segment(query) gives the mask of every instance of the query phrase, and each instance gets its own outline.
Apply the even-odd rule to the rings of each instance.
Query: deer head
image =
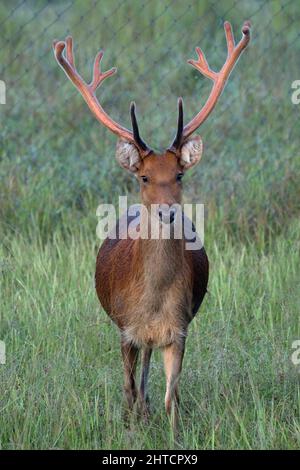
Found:
[[[191,136],[207,118],[214,108],[223,90],[229,76],[242,52],[250,41],[250,22],[245,22],[242,29],[243,36],[236,47],[230,22],[225,22],[224,26],[228,52],[226,61],[219,72],[211,70],[201,49],[195,48],[199,59],[187,61],[205,76],[213,81],[213,86],[210,94],[205,104],[195,117],[187,124],[183,126],[183,100],[179,97],[178,104],[178,123],[176,135],[170,147],[162,154],[155,153],[142,139],[140,135],[135,112],[135,103],[131,104],[130,111],[132,126],[132,131],[125,128],[115,121],[104,111],[95,94],[96,90],[106,78],[114,74],[117,69],[113,68],[105,72],[101,71],[102,50],[97,54],[94,62],[93,77],[91,83],[87,84],[77,72],[74,61],[72,37],[67,37],[65,41],[54,41],[53,46],[56,60],[83,97],[96,119],[119,137],[116,152],[116,159],[122,167],[131,172],[139,179],[140,183],[142,201],[147,207],[153,204],[157,204],[169,207],[170,211],[167,216],[171,222],[175,219],[171,208],[172,204],[181,202],[181,181],[185,171],[197,164],[201,160],[203,145],[200,136]],[[164,211],[159,211],[159,216],[162,221],[165,217]]]

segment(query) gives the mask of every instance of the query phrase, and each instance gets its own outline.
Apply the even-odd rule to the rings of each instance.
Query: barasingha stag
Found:
[[[196,49],[198,58],[188,62],[213,82],[212,90],[204,106],[188,124],[183,125],[183,99],[178,99],[178,126],[176,136],[171,146],[163,153],[156,153],[140,137],[135,111],[135,104],[131,103],[132,132],[115,121],[104,111],[95,95],[96,89],[108,77],[116,73],[116,67],[102,73],[100,66],[103,53],[99,52],[95,58],[92,82],[88,84],[81,78],[75,67],[71,36],[64,41],[54,41],[54,52],[57,61],[83,97],[94,115],[101,123],[118,136],[116,159],[122,167],[134,174],[139,181],[141,201],[149,212],[148,225],[156,219],[161,226],[169,224],[170,238],[165,240],[160,230],[158,239],[141,237],[135,239],[118,235],[118,229],[116,239],[107,238],[102,245],[97,256],[95,280],[97,293],[102,306],[121,332],[121,349],[124,366],[125,393],[129,409],[138,401],[146,414],[148,409],[147,385],[150,360],[153,348],[160,348],[163,352],[166,380],[165,409],[176,420],[179,396],[178,385],[189,324],[199,309],[207,290],[209,267],[207,255],[203,247],[192,250],[186,249],[186,239],[171,236],[181,217],[176,207],[182,201],[182,179],[186,171],[199,163],[202,153],[202,139],[192,135],[206,119],[214,108],[231,72],[250,39],[250,23],[245,21],[242,30],[242,40],[235,46],[231,25],[226,21],[224,25],[228,52],[227,59],[219,72],[212,71],[201,49]],[[142,353],[142,368],[140,385],[137,391],[135,376],[137,361],[140,349]],[[150,211],[154,204],[157,212]],[[129,216],[125,229],[131,221]],[[141,215],[140,226],[144,222]]]

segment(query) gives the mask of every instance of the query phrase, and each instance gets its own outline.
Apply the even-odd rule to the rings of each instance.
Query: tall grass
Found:
[[[57,234],[51,243],[42,244],[38,236],[29,243],[20,235],[1,251],[1,289],[2,309],[1,336],[7,346],[7,365],[1,367],[0,396],[0,448],[168,448],[170,444],[169,426],[164,414],[163,404],[164,390],[163,368],[159,351],[154,355],[150,379],[150,395],[152,399],[152,417],[148,426],[134,421],[127,426],[122,419],[122,371],[118,332],[98,306],[93,285],[95,241],[89,232],[80,231],[67,238]],[[201,311],[190,328],[181,383],[181,432],[176,445],[180,448],[298,448],[300,443],[299,424],[299,372],[291,361],[292,341],[300,336],[297,286],[300,273],[299,244],[299,223],[295,223],[281,236],[274,240],[267,253],[254,242],[245,245],[232,243],[223,231],[217,238],[212,234],[206,239],[212,270],[209,293]]]

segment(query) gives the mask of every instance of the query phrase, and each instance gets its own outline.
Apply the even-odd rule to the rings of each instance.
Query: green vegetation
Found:
[[[133,420],[128,426],[122,420],[122,375],[118,333],[99,306],[93,284],[95,258],[99,242],[96,237],[96,208],[100,202],[115,202],[119,194],[129,194],[131,200],[136,201],[137,183],[118,167],[114,159],[115,138],[99,126],[52,57],[51,42],[72,32],[78,69],[87,79],[90,75],[93,58],[99,47],[105,48],[104,70],[116,65],[119,71],[98,92],[111,115],[129,127],[129,101],[136,100],[143,138],[156,148],[168,146],[175,132],[176,97],[184,96],[187,122],[208,96],[211,84],[185,63],[194,55],[194,46],[201,45],[212,68],[219,68],[225,59],[226,50],[222,19],[231,20],[237,41],[244,18],[253,22],[253,40],[234,71],[217,108],[201,130],[205,149],[202,163],[185,180],[185,201],[206,203],[205,245],[211,262],[209,293],[190,330],[181,383],[181,432],[176,445],[180,448],[300,448],[300,371],[291,363],[292,341],[300,338],[299,305],[300,252],[299,235],[300,184],[299,107],[291,103],[291,83],[300,77],[299,5],[290,1],[197,1],[124,2],[118,0],[54,2],[39,1],[1,2],[0,78],[7,84],[7,105],[1,105],[0,195],[0,339],[6,342],[8,364],[0,366],[0,448],[169,448],[172,444],[163,407],[164,386],[163,369],[159,351],[154,354],[150,380],[153,414],[148,427]]]

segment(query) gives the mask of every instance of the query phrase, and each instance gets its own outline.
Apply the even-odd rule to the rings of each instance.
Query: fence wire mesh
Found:
[[[1,42],[0,47],[0,79],[6,83],[6,106],[1,106],[2,168],[1,176],[7,180],[7,171],[31,182],[35,190],[26,195],[28,206],[41,195],[42,184],[49,185],[55,173],[55,190],[61,205],[68,205],[68,201],[59,197],[63,187],[69,189],[69,203],[88,190],[95,191],[100,199],[110,199],[116,185],[130,192],[132,183],[111,160],[114,153],[115,139],[93,119],[82,99],[55,62],[52,49],[52,39],[63,39],[69,34],[73,35],[77,68],[85,79],[89,80],[94,56],[99,49],[105,49],[103,68],[118,67],[118,74],[107,80],[98,92],[104,107],[115,120],[130,128],[129,103],[133,100],[137,102],[138,115],[143,137],[154,148],[163,149],[170,143],[175,131],[178,95],[184,97],[186,122],[200,109],[209,94],[211,83],[185,62],[195,56],[195,46],[201,46],[211,67],[218,70],[226,59],[226,43],[222,24],[226,19],[232,23],[236,41],[241,37],[241,26],[246,18],[252,22],[252,41],[236,67],[214,112],[201,129],[205,150],[203,165],[196,170],[199,178],[189,186],[190,196],[213,192],[223,198],[236,193],[241,197],[246,183],[262,174],[271,193],[286,171],[293,173],[298,147],[297,139],[299,116],[298,108],[291,101],[291,83],[300,76],[300,4],[294,0],[257,0],[189,1],[171,0],[155,1],[79,0],[65,1],[2,1],[0,7]],[[34,179],[37,174],[44,174],[44,179]]]

